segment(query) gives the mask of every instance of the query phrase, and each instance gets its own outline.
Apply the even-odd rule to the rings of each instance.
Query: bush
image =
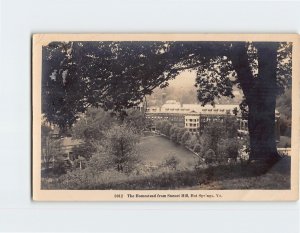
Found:
[[[229,159],[236,161],[239,155],[239,152],[241,148],[240,142],[237,139],[233,138],[229,138],[225,139],[222,139],[218,145],[218,152],[219,162],[228,162]]]
[[[85,141],[84,143],[74,146],[73,150],[72,148],[73,155],[72,153],[73,160],[78,159],[80,157],[84,157],[85,159],[89,159],[92,155],[92,154],[96,152],[96,149],[94,144],[89,141]]]
[[[175,143],[177,143],[177,136],[175,132],[171,134],[170,139]]]
[[[163,123],[162,121],[162,128],[161,132],[167,136],[170,136],[170,129],[172,126],[168,121],[164,121]]]
[[[184,144],[186,146],[187,146],[187,142],[189,141],[191,137],[191,133],[189,131],[185,131],[183,135],[182,134],[181,143]]]
[[[191,135],[190,139],[186,142],[187,146],[192,149],[197,142],[198,144],[198,140],[196,136],[195,135]]]
[[[181,140],[183,136],[186,131],[186,129],[184,128],[180,128],[177,133],[177,141],[178,143],[182,143],[182,140]]]
[[[204,160],[205,160],[207,164],[218,164],[227,163],[230,161],[236,161],[239,155],[242,145],[241,141],[237,137],[238,130],[237,129],[237,123],[235,119],[230,118],[226,118],[221,122],[209,122],[204,129],[200,139],[200,145],[201,149],[200,149],[199,153]]]
[[[167,158],[164,164],[165,166],[174,170],[177,170],[177,166],[179,163],[179,162],[177,158],[173,156],[169,156],[169,158]]]
[[[211,149],[207,150],[204,154],[204,160],[206,164],[210,165],[214,163],[216,163],[217,159],[215,152]]]
[[[198,143],[196,143],[193,149],[193,150],[195,153],[199,153],[201,150],[201,145]]]

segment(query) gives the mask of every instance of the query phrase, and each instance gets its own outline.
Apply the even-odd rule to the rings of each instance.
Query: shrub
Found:
[[[167,158],[164,164],[165,166],[174,170],[178,169],[177,168],[177,166],[179,163],[178,159],[174,156],[169,156],[169,158]]]
[[[204,154],[204,160],[206,164],[210,165],[214,163],[216,163],[217,159],[215,152],[211,149],[207,150]]]
[[[186,143],[189,148],[193,148],[196,143],[198,143],[198,140],[196,136],[195,135],[191,135],[190,139],[186,142]]]
[[[201,145],[198,143],[197,142],[194,146],[193,150],[195,153],[199,153],[201,150]]]
[[[169,122],[165,121],[163,123],[162,129],[162,133],[166,135],[166,136],[170,136],[170,129],[172,126]]]
[[[240,142],[237,139],[233,138],[229,138],[220,140],[218,146],[218,153],[217,151],[219,162],[226,162],[230,159],[236,161],[239,155],[239,152],[241,148]]]
[[[175,132],[171,134],[170,139],[175,143],[177,143],[177,136]]]
[[[171,126],[169,131],[169,135],[172,136],[173,133],[174,135],[176,128],[177,130],[177,126],[173,126],[175,125]]]
[[[189,141],[191,137],[191,133],[189,131],[185,131],[183,135],[182,134],[181,143],[184,144],[186,146],[187,146],[187,142]]]
[[[183,136],[186,131],[186,129],[184,128],[180,128],[177,133],[177,141],[178,143],[182,143],[182,140],[181,140]]]

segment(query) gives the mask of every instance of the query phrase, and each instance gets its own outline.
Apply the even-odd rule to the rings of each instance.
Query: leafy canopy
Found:
[[[166,41],[150,41],[146,42],[136,41],[120,42],[116,41],[82,42],[53,42],[43,48],[42,91],[42,111],[47,120],[52,123],[57,124],[60,128],[71,127],[81,113],[85,112],[88,107],[100,107],[106,110],[112,110],[116,112],[121,112],[140,103],[144,96],[151,94],[156,87],[167,87],[169,79],[173,79],[184,70],[197,70],[197,76],[195,85],[198,90],[198,99],[203,104],[209,103],[214,104],[214,99],[223,96],[235,97],[232,92],[234,84],[238,86],[244,91],[246,104],[248,104],[251,94],[251,90],[256,88],[262,79],[258,74],[259,53],[260,43],[240,42]],[[291,83],[291,57],[292,43],[272,43],[263,43],[264,47],[273,46],[278,46],[277,78],[275,92],[279,95]]]

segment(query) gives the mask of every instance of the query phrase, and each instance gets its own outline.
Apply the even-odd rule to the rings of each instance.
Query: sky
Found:
[[[169,81],[169,87],[180,88],[184,89],[189,87],[194,88],[196,87],[194,87],[196,76],[196,71],[183,71],[174,79]]]

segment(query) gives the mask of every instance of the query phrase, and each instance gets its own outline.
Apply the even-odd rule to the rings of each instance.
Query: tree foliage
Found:
[[[241,144],[237,138],[238,129],[235,118],[226,117],[223,122],[208,122],[201,136],[200,141],[200,151],[199,149],[200,154],[204,159],[207,163],[227,163],[229,158],[236,160],[239,155],[239,151],[241,148]],[[208,158],[206,154],[212,154],[213,151],[213,155],[214,154],[212,158]]]
[[[110,129],[107,133],[106,137],[105,148],[106,153],[111,157],[111,160],[115,166],[116,169],[121,172],[130,172],[138,158],[136,150],[136,146],[138,139],[137,135],[129,128],[125,125],[121,125],[119,126],[115,126]]]
[[[139,134],[142,133],[143,130],[145,130],[149,129],[152,124],[152,123],[151,119],[147,119],[144,113],[140,111],[132,109],[130,109],[126,111],[126,116],[124,116],[124,124],[125,124],[129,127],[135,132]]]
[[[72,128],[72,134],[74,138],[82,139],[83,140],[92,142],[96,140],[97,141],[101,141],[105,136],[105,131],[106,131],[112,127],[118,121],[112,115],[110,112],[107,112],[100,108],[99,109],[93,108],[89,108],[86,113],[86,114],[81,117]]]
[[[199,100],[203,105],[209,103],[214,104],[216,98],[223,96],[233,97],[233,87],[237,86],[243,89],[245,110],[249,111],[248,116],[252,159],[271,159],[277,156],[274,130],[276,96],[284,91],[291,81],[292,43],[280,42],[234,42],[176,41],[144,42],[138,41],[75,42],[53,42],[43,48],[42,111],[48,121],[58,125],[62,128],[71,127],[79,116],[83,112],[90,106],[121,112],[139,103],[145,95],[151,94],[156,87],[168,87],[168,81],[176,77],[181,71],[193,69],[197,71],[196,85]]]

